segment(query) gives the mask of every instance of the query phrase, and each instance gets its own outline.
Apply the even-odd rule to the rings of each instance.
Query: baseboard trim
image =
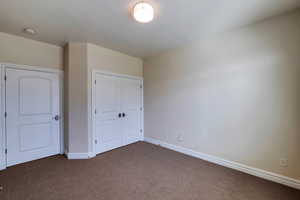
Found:
[[[74,153],[66,152],[65,154],[69,160],[78,159],[89,159],[95,157],[95,154],[93,152],[79,153]]]
[[[6,168],[6,166],[4,165],[0,165],[0,171],[7,169]]]
[[[164,147],[165,148],[173,150],[178,152],[210,162],[226,167],[233,169],[252,175],[271,181],[291,187],[300,190],[300,180],[293,179],[288,177],[267,171],[242,164],[217,157],[202,153],[186,148],[167,143],[156,139],[150,138],[145,137],[144,140],[146,142]]]

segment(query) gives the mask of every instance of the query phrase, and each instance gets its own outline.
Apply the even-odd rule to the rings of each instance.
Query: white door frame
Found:
[[[5,99],[6,99],[5,92],[5,73],[6,69],[19,69],[31,71],[35,71],[42,72],[58,74],[59,76],[59,87],[60,93],[59,108],[60,112],[59,115],[61,116],[60,123],[60,153],[64,155],[64,128],[63,130],[64,124],[63,102],[64,87],[63,89],[64,81],[63,77],[64,72],[62,70],[58,69],[54,69],[36,66],[32,66],[22,65],[7,63],[0,63],[1,73],[0,72],[1,78],[0,76],[1,85],[0,89],[1,93],[1,101],[0,116],[1,120],[0,135],[0,141],[2,142],[2,146],[0,143],[0,158],[4,158],[4,163],[1,163],[1,159],[0,160],[0,170],[6,169],[7,166],[5,149],[7,149],[6,140],[6,121],[5,114],[6,110]]]
[[[130,79],[135,80],[139,80],[141,85],[141,109],[142,107],[141,114],[141,120],[140,127],[142,131],[141,134],[141,141],[145,140],[144,139],[144,98],[143,87],[144,89],[143,83],[143,79],[142,77],[127,75],[115,73],[110,72],[101,70],[92,70],[92,75],[91,86],[92,84],[91,91],[91,107],[90,111],[91,127],[92,134],[89,135],[91,135],[92,153],[91,157],[95,156],[97,155],[95,145],[96,132],[95,129],[95,114],[96,106],[95,99],[95,95],[96,87],[95,89],[96,83],[95,85],[96,78],[96,74],[103,74],[101,75],[116,77]]]

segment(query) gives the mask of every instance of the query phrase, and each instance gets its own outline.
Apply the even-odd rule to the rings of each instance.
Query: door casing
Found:
[[[0,89],[1,98],[0,96],[1,101],[0,114],[1,114],[0,119],[1,117],[0,130],[0,170],[6,169],[7,165],[6,159],[6,155],[5,150],[7,149],[6,138],[7,133],[6,132],[6,121],[5,114],[6,110],[5,99],[6,98],[5,94],[5,70],[8,69],[14,69],[43,72],[57,74],[59,77],[59,91],[60,95],[59,104],[59,113],[61,117],[60,120],[60,153],[64,155],[64,131],[63,127],[64,127],[63,121],[64,123],[63,106],[63,71],[58,69],[54,69],[36,66],[32,66],[22,65],[7,63],[0,63],[0,78],[1,82]]]
[[[92,144],[92,150],[91,157],[97,156],[96,155],[96,148],[95,141],[96,137],[95,124],[95,119],[96,121],[95,114],[96,107],[95,100],[95,94],[96,90],[95,86],[96,74],[101,74],[107,76],[112,76],[118,78],[122,78],[136,80],[140,81],[141,89],[140,96],[141,94],[141,109],[142,109],[140,113],[140,122],[141,136],[140,141],[144,141],[144,102],[143,87],[144,89],[143,83],[143,79],[142,77],[127,75],[115,73],[110,72],[101,70],[94,70],[92,71],[92,75],[91,86],[92,84],[91,93],[91,109],[89,109],[91,122],[91,139],[90,144]]]

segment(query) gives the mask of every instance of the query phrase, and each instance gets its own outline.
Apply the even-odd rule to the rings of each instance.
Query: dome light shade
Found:
[[[135,20],[141,23],[147,23],[153,20],[154,16],[154,10],[152,6],[148,3],[144,2],[140,2],[136,4],[135,5],[133,8],[133,16]]]

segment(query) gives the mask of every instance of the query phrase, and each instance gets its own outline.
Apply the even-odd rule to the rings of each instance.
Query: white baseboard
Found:
[[[93,152],[79,153],[72,153],[66,152],[65,154],[69,160],[76,159],[89,159],[95,157],[94,153]]]
[[[6,168],[6,166],[4,165],[0,165],[0,171],[7,169]]]
[[[265,179],[271,181],[291,187],[296,189],[300,189],[300,180],[293,179],[285,176],[270,172],[260,169],[252,167],[242,164],[236,162],[230,161],[214,156],[209,155],[202,153],[186,148],[174,145],[158,140],[150,138],[145,137],[144,140],[146,142],[161,146],[181,153],[201,159],[210,162],[233,169],[249,174]]]

